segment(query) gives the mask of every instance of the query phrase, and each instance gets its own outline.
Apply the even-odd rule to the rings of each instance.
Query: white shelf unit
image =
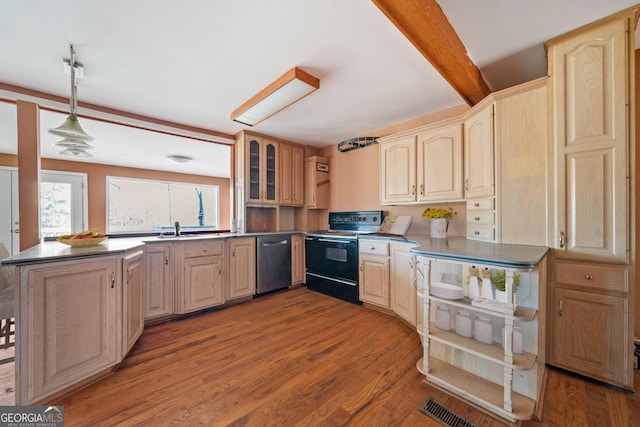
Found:
[[[512,422],[537,417],[538,403],[541,397],[545,372],[544,349],[544,315],[541,310],[546,282],[546,257],[535,267],[507,267],[482,260],[478,262],[456,260],[418,255],[416,259],[418,273],[417,287],[418,297],[422,300],[423,320],[417,327],[424,349],[423,357],[417,364],[418,370],[425,375],[426,381],[462,398],[482,409]],[[506,272],[508,304],[516,308],[508,314],[473,306],[468,296],[468,272],[471,265],[481,269],[500,270]],[[473,320],[476,315],[488,316],[492,325],[492,344],[484,344],[473,338],[464,337],[455,333],[455,313],[459,310],[469,312]],[[465,297],[458,300],[450,300],[430,295],[430,285],[432,281],[440,281],[443,274],[458,281],[454,284],[463,288]],[[436,306],[448,308],[450,315],[450,331],[439,329],[436,325]],[[522,334],[523,350],[521,354],[513,354],[512,347],[514,326],[519,326]],[[511,293],[514,273],[520,275],[520,284],[515,293]]]

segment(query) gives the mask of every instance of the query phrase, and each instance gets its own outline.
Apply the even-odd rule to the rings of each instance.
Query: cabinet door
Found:
[[[414,287],[414,257],[409,251],[410,247],[400,244],[391,244],[390,297],[391,309],[398,315],[414,326],[416,325],[416,291]]]
[[[223,256],[200,256],[202,257],[185,258],[184,262],[183,293],[183,312],[189,312],[211,307],[224,303],[223,294]]]
[[[462,127],[461,123],[431,131],[418,136],[417,157],[417,179],[418,191],[417,200],[426,202],[431,201],[454,201],[463,199],[463,158]]]
[[[485,108],[479,111],[465,121],[464,126],[465,152],[465,179],[466,195],[467,199],[485,197],[494,195],[494,140],[493,103]]]
[[[299,284],[305,282],[305,255],[304,236],[300,234],[292,235],[291,239],[292,249],[292,284]]]
[[[628,237],[627,229],[629,188],[627,182],[628,159],[626,150],[629,133],[627,118],[629,92],[627,84],[629,77],[626,45],[628,41],[626,20],[618,20],[567,40],[551,47],[554,120],[554,146],[556,154],[556,183],[557,222],[553,245],[559,249],[557,256],[564,257],[607,260],[625,262],[627,257]]]
[[[380,178],[381,204],[393,204],[399,202],[411,202],[416,201],[417,188],[416,187],[416,137],[413,136],[396,141],[380,144]]]
[[[279,188],[280,200],[280,205],[295,206],[300,206],[304,205],[304,148],[286,144],[279,144],[280,160],[280,184]]]
[[[262,179],[262,195],[261,200],[264,205],[274,205],[278,203],[278,143],[265,139],[263,142],[263,161],[262,168],[263,172]]]
[[[121,284],[115,257],[93,261],[50,264],[28,269],[28,278],[27,317],[22,320],[38,333],[27,333],[20,338],[28,340],[26,359],[22,359],[28,377],[17,399],[22,404],[31,403],[101,372],[118,363],[119,352],[117,327],[121,313],[119,298]]]
[[[262,199],[262,180],[261,175],[263,174],[262,167],[262,163],[264,163],[262,149],[262,139],[260,138],[251,137],[246,143],[247,147],[245,152],[247,157],[246,162],[246,190],[245,190],[247,202],[261,203]]]
[[[149,244],[145,246],[145,296],[144,300],[145,306],[145,319],[151,319],[168,315],[173,314],[174,308],[174,285],[173,252],[171,244]]]
[[[316,156],[305,158],[305,194],[304,198],[305,206],[310,209],[327,209],[329,205],[330,174],[329,169],[329,159],[324,157]]]
[[[385,308],[390,308],[389,281],[389,260],[387,257],[365,256],[360,255],[359,289],[360,297],[362,302],[373,304]]]
[[[123,258],[123,277],[122,281],[123,285],[123,301],[122,320],[123,330],[122,353],[121,358],[123,358],[133,346],[142,333],[144,326],[144,274],[145,272],[143,258],[143,251],[138,251]]]
[[[276,142],[261,138],[251,136],[247,142],[247,146],[245,155],[249,158],[246,159],[246,202],[255,206],[274,205],[278,204],[278,145]]]
[[[228,299],[233,299],[255,295],[256,285],[256,250],[254,238],[239,238],[237,239],[231,239],[229,243],[230,255],[230,268],[229,292]]]
[[[292,150],[291,163],[290,170],[291,168],[292,192],[291,205],[296,206],[304,206],[304,195],[305,191],[304,180],[304,148],[295,146]]]
[[[628,387],[633,387],[633,375],[628,356],[631,352],[631,346],[627,345],[629,333],[629,313],[627,300],[624,298],[560,288],[556,288],[554,292],[553,321],[553,339],[550,363],[604,381]]]

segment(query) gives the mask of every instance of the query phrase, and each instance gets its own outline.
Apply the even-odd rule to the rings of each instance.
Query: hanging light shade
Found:
[[[72,114],[67,117],[67,118],[63,124],[56,128],[49,129],[49,133],[64,138],[74,139],[78,141],[91,141],[95,139],[89,135],[83,130],[78,121],[77,116],[78,115]]]
[[[67,148],[59,152],[59,154],[82,158],[91,158],[94,156],[91,154],[84,150],[86,149],[78,148]]]
[[[64,138],[63,140],[55,144],[55,145],[67,148],[59,153],[78,157],[93,157],[84,150],[94,147],[88,144],[82,145],[79,142],[91,141],[95,139],[89,135],[83,130],[78,121],[77,114],[77,90],[76,71],[81,65],[76,62],[74,47],[70,44],[70,58],[68,62],[71,76],[70,114],[62,125],[56,128],[49,129],[49,133]],[[68,61],[64,60],[65,64]]]
[[[65,138],[62,140],[54,143],[55,146],[66,148],[74,148],[85,149],[83,150],[94,148],[93,146],[89,144],[84,141],[71,139],[72,138]]]

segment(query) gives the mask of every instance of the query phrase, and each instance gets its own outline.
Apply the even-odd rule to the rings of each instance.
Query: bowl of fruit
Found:
[[[72,247],[88,247],[95,246],[99,244],[108,238],[108,237],[103,234],[101,234],[94,230],[86,230],[79,233],[68,235],[59,236],[57,240],[62,243],[68,245]]]

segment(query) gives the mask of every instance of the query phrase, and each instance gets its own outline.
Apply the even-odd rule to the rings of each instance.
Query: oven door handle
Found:
[[[340,243],[350,243],[350,239],[339,240],[337,239],[333,239],[319,238],[318,241],[321,242]]]

